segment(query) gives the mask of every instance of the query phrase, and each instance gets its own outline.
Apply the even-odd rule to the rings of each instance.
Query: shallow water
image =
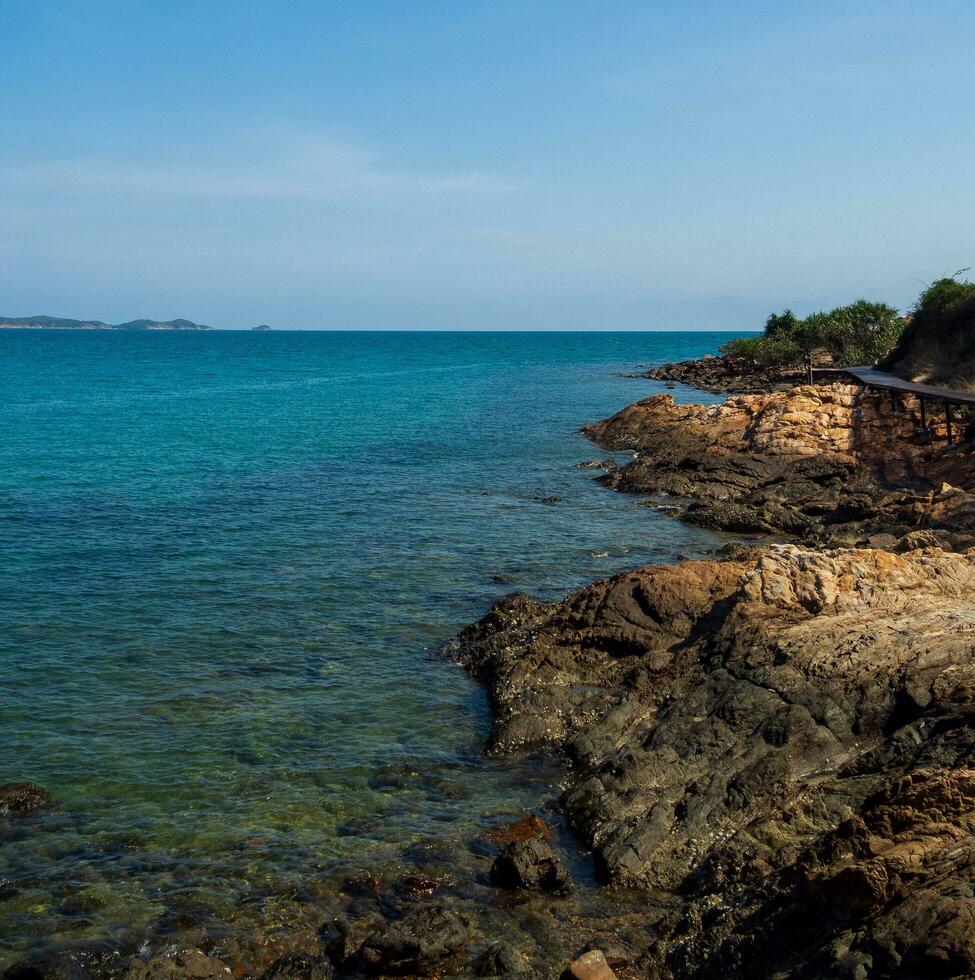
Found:
[[[618,378],[613,372],[713,351],[729,334],[82,333],[0,330],[0,781],[34,779],[58,800],[51,812],[0,829],[0,963],[47,943],[109,935],[138,944],[172,908],[200,908],[245,920],[253,896],[291,895],[302,882],[364,857],[396,861],[406,845],[430,837],[474,833],[492,820],[536,808],[557,793],[558,770],[547,763],[492,764],[478,754],[489,720],[483,691],[434,651],[497,597],[516,588],[549,598],[619,569],[705,552],[719,539],[605,490],[572,464],[604,454],[578,435],[579,426],[662,389],[658,383]]]

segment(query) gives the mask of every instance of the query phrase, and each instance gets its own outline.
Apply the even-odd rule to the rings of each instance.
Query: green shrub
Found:
[[[850,305],[827,312],[814,313],[797,324],[794,336],[801,347],[808,353],[826,351],[835,366],[873,365],[896,345],[905,324],[897,310],[887,304],[870,302],[861,299]]]
[[[720,349],[726,357],[747,359],[763,367],[798,367],[810,354],[818,361],[828,361],[836,366],[870,365],[886,354],[897,342],[905,324],[897,310],[883,303],[873,303],[861,299],[850,305],[800,319],[790,310],[768,316],[763,337],[730,341]]]
[[[788,367],[801,364],[804,358],[804,351],[790,336],[774,335],[751,338],[745,338],[729,341],[720,348],[721,353],[726,357],[751,361],[763,367],[774,368]]]
[[[766,322],[764,333],[766,337],[772,337],[781,335],[790,336],[794,335],[796,328],[799,324],[799,320],[791,309],[786,309],[783,313],[779,314],[775,313],[770,314]]]
[[[910,321],[894,348],[881,364],[883,368],[903,377],[975,390],[975,284],[947,277],[936,281],[923,291],[912,311]]]

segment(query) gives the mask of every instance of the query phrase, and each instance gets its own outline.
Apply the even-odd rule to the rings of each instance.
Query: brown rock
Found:
[[[970,885],[975,869],[975,556],[932,549],[897,554],[872,548],[823,551],[780,544],[768,548],[753,562],[695,562],[636,570],[590,586],[552,606],[513,596],[461,635],[460,656],[488,685],[496,720],[490,750],[502,753],[545,742],[565,752],[573,768],[561,803],[576,832],[593,848],[601,875],[623,885],[659,888],[688,896],[678,913],[660,923],[660,939],[646,960],[661,977],[820,976],[871,961],[877,970],[966,975],[975,969],[975,900]]]
[[[665,494],[697,501],[682,512],[685,521],[736,532],[786,533],[815,542],[867,543],[875,535],[874,547],[890,547],[896,538],[916,530],[950,531],[961,537],[953,546],[975,543],[975,453],[949,449],[920,429],[918,404],[908,396],[895,413],[864,387],[837,383],[731,398],[717,406],[677,405],[670,395],[657,395],[630,406],[610,418],[585,427],[584,433],[604,447],[635,450],[635,460],[601,477],[604,484],[625,492]]]
[[[546,822],[536,815],[528,815],[515,821],[492,828],[486,831],[481,835],[483,840],[491,844],[502,846],[518,841],[523,841],[536,837],[541,837],[547,840],[550,836],[551,830]]]
[[[610,967],[603,953],[598,950],[593,950],[582,955],[570,964],[563,976],[569,980],[616,980],[616,975]]]
[[[31,782],[10,782],[0,786],[0,814],[8,814],[19,815],[34,812],[47,806],[50,801],[49,793],[41,787]]]

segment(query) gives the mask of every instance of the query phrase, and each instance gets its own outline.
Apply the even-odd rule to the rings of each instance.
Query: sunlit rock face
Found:
[[[592,845],[605,881],[676,892],[687,899],[648,956],[661,976],[764,975],[782,954],[772,948],[786,936],[798,971],[843,957],[895,964],[937,962],[975,966],[968,881],[975,859],[975,728],[975,556],[930,549],[897,554],[878,549],[815,550],[780,544],[752,562],[696,562],[637,570],[588,587],[553,606],[512,596],[462,635],[463,660],[488,682],[497,719],[490,747],[496,754],[554,745],[572,761],[572,777],[561,801],[576,831]]]

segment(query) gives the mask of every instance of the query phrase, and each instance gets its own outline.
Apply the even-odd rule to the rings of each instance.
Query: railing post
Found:
[[[811,353],[807,353],[805,357],[807,374],[807,383],[811,386],[813,383],[813,374],[812,357]]]

